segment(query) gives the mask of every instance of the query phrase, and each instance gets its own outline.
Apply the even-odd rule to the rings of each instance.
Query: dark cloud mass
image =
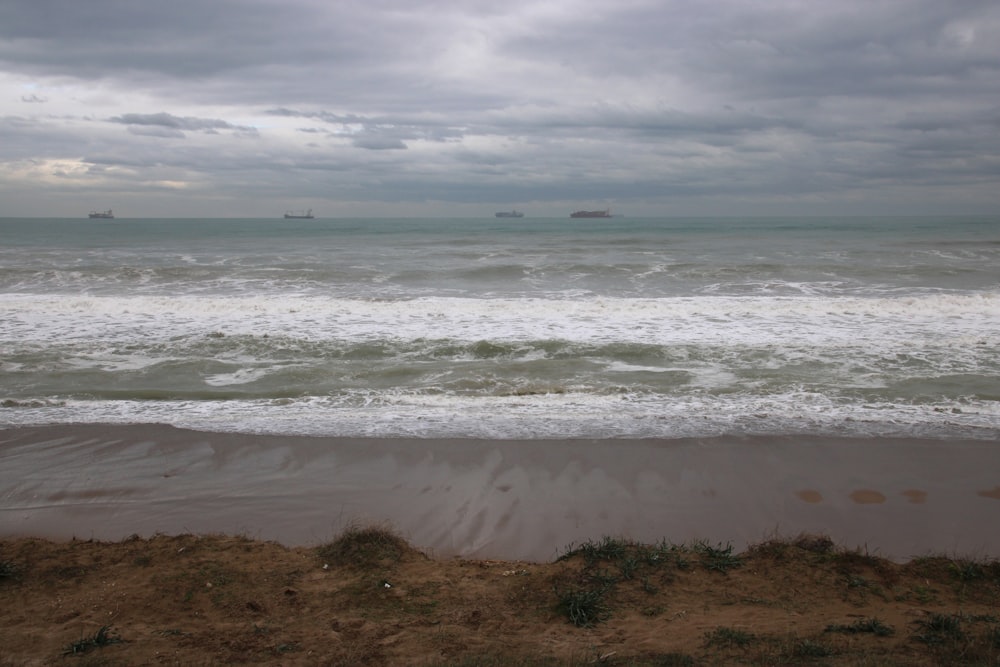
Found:
[[[309,206],[328,215],[475,215],[514,205],[537,215],[561,215],[578,206],[611,205],[629,215],[992,213],[1000,203],[1000,5],[993,0],[847,0],[830,4],[801,0],[722,0],[534,1],[400,0],[177,0],[165,4],[122,0],[0,2],[0,215],[77,215],[81,209],[112,207],[145,215],[253,215]]]
[[[138,134],[146,134],[150,136],[171,136],[184,137],[183,130],[193,131],[212,132],[219,130],[234,130],[250,133],[256,133],[256,129],[248,126],[240,127],[219,119],[208,119],[188,117],[179,117],[162,112],[153,114],[140,114],[132,113],[110,118],[110,122],[128,125],[131,132]],[[157,134],[158,129],[161,133]]]

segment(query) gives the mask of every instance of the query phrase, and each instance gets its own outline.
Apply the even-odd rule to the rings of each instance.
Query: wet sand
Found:
[[[666,440],[564,440],[508,441],[321,438],[196,432],[159,425],[73,425],[0,430],[0,535],[116,540],[135,534],[226,533],[296,545],[317,544],[332,538],[351,522],[387,522],[414,545],[434,555],[548,561],[570,544],[607,535],[645,540],[730,542],[738,549],[770,537],[814,533],[828,534],[839,546],[867,548],[870,553],[897,560],[928,554],[1000,557],[1000,446],[993,441],[873,440],[803,437]]]

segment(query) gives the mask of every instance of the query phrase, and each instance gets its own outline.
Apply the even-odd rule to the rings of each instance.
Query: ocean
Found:
[[[214,432],[392,438],[623,439],[790,435],[991,440],[1000,438],[1000,217],[526,219],[0,219],[0,426],[158,423]]]

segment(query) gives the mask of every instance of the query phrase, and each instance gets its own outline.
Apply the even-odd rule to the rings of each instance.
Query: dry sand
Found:
[[[933,553],[979,557],[1000,555],[1000,447],[985,441],[873,440],[803,437],[678,440],[564,440],[520,441],[347,439],[193,432],[160,425],[72,425],[0,430],[0,537],[23,536],[117,540],[133,535],[226,533],[277,541],[292,547],[326,542],[354,522],[388,522],[414,546],[437,557],[496,558],[548,562],[571,544],[610,535],[644,542],[731,542],[738,550],[769,537],[810,533],[827,535],[844,547],[864,546],[869,552],[897,560]]]

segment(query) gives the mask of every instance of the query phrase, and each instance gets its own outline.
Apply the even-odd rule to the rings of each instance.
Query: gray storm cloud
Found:
[[[8,215],[28,215],[44,200],[54,214],[74,214],[82,191],[102,193],[102,200],[129,201],[159,215],[251,213],[277,198],[364,215],[469,213],[507,203],[558,216],[576,204],[613,204],[634,214],[736,215],[749,214],[979,213],[996,211],[1000,144],[1000,5],[980,1],[790,2],[585,1],[486,3],[437,0],[433,2],[324,3],[312,0],[125,3],[109,0],[0,4],[0,189]]]

